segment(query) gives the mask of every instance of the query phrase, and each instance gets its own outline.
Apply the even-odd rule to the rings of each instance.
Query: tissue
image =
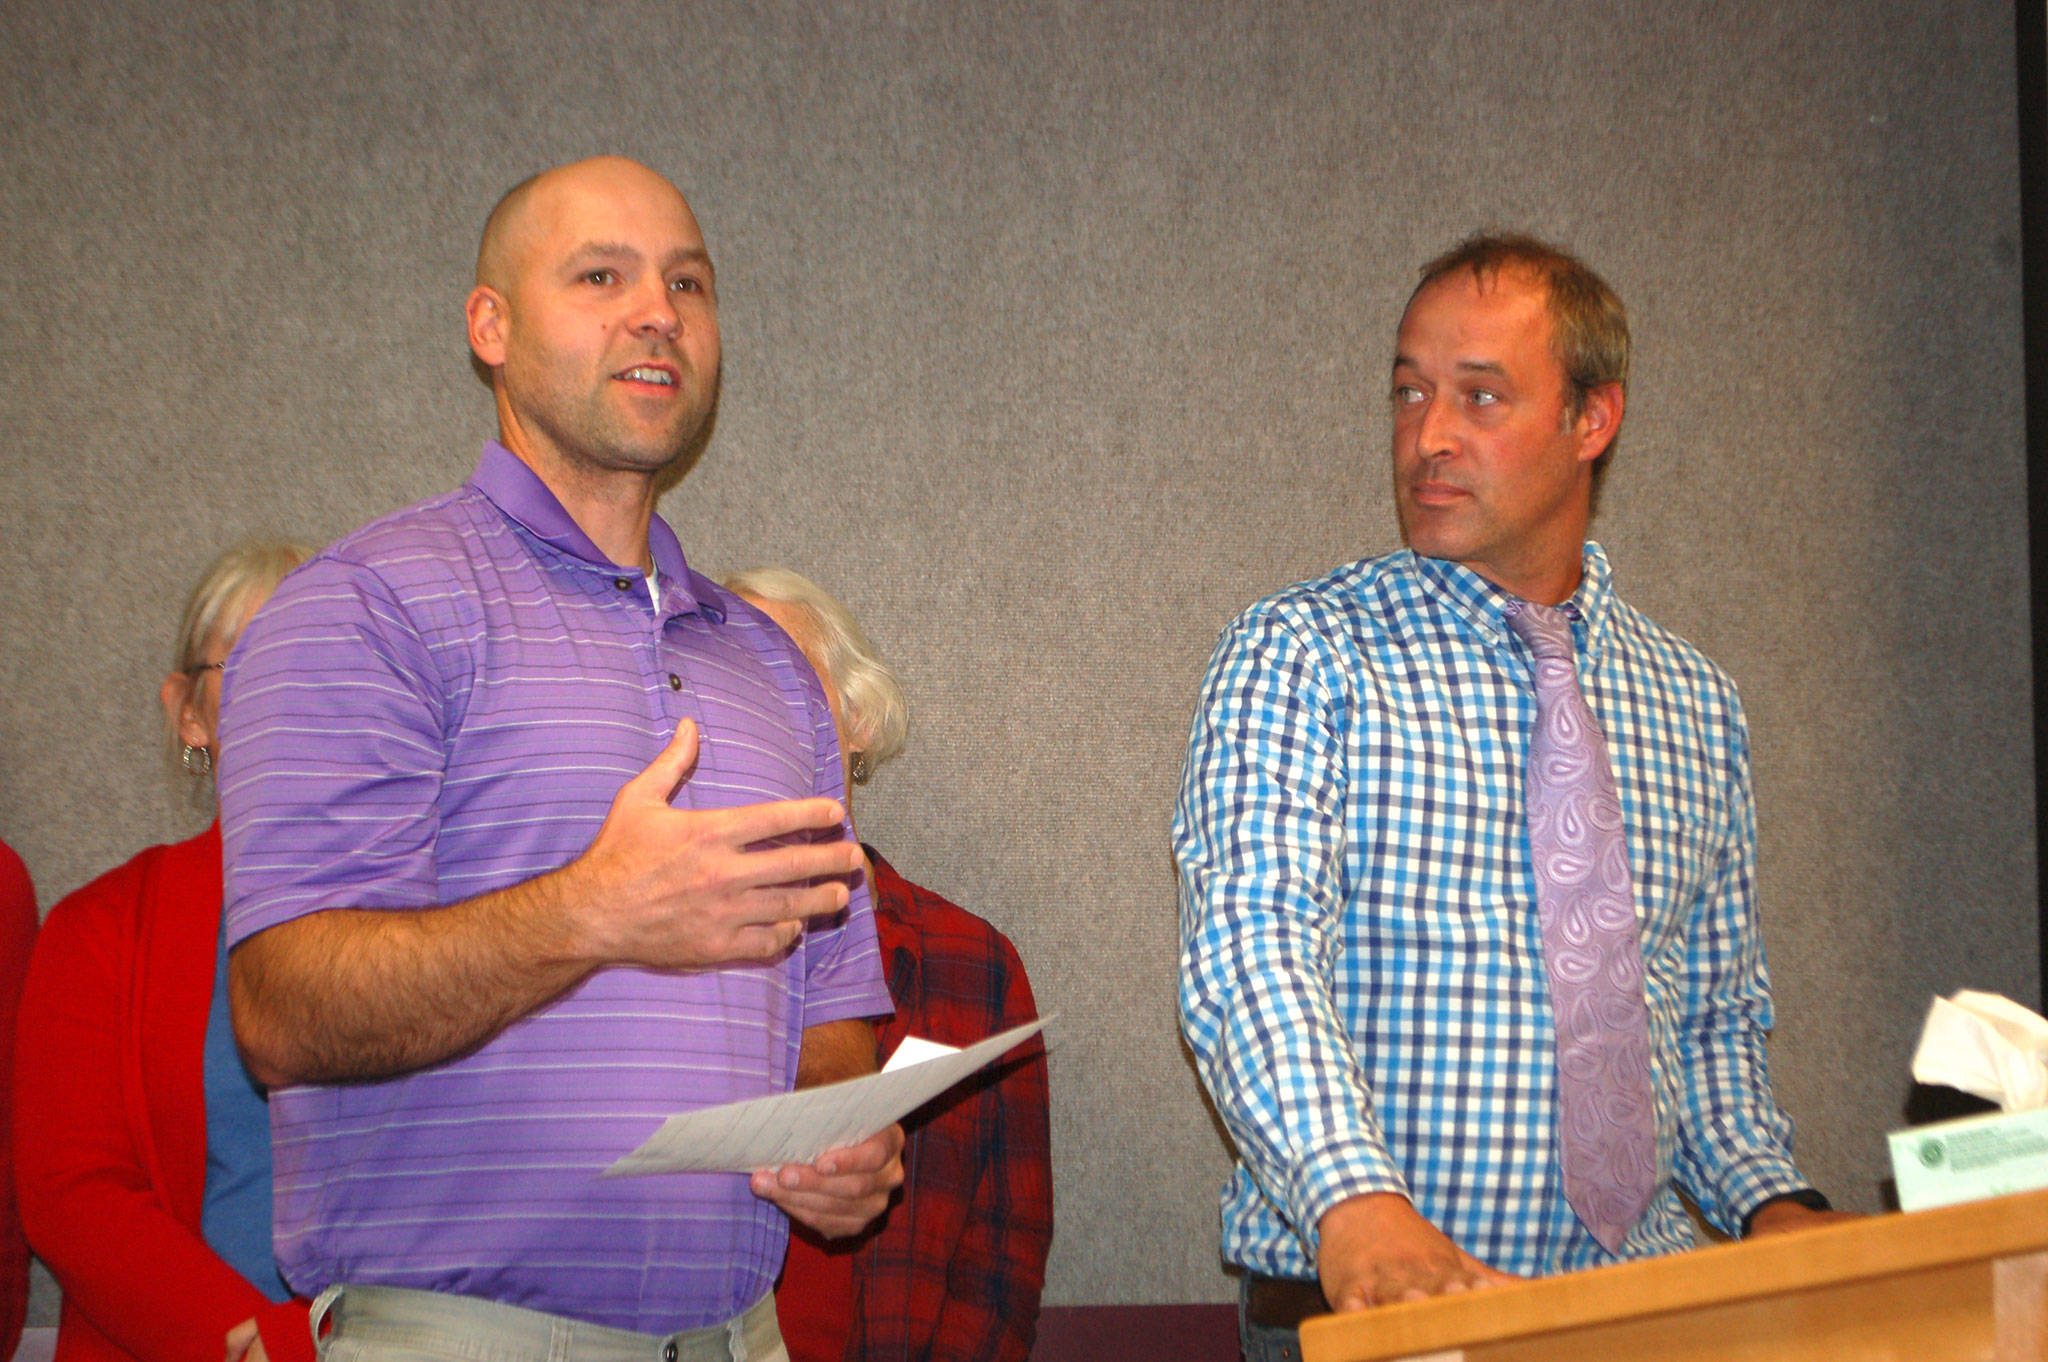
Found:
[[[2006,1111],[2022,1111],[2048,1106],[2048,1020],[2000,995],[1965,990],[1933,1001],[1911,1067],[1918,1082],[1949,1086],[1998,1103]]]

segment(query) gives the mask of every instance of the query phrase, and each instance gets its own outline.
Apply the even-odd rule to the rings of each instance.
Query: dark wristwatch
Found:
[[[1773,1196],[1760,1203],[1744,1216],[1741,1224],[1742,1238],[1749,1237],[1754,1219],[1765,1208],[1775,1203],[1791,1201],[1814,1211],[1831,1211],[1833,1207],[1828,1198],[1816,1189],[1806,1188]]]

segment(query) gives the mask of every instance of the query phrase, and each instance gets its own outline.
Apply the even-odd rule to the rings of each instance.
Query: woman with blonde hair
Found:
[[[19,1022],[14,1092],[17,1182],[27,1239],[64,1289],[56,1353],[57,1362],[312,1362],[305,1301],[293,1301],[271,1254],[269,1132],[266,1101],[240,1064],[227,1011],[218,823],[186,842],[150,848],[53,907],[34,949]],[[229,550],[213,563],[186,604],[172,667],[159,690],[178,771],[210,793],[224,667],[241,629],[282,578],[308,555],[295,544],[251,543]]]

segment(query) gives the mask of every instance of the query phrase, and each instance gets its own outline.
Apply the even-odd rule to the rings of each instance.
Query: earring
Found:
[[[204,776],[212,773],[213,763],[210,752],[204,747],[183,744],[181,759],[186,770],[196,776]]]
[[[853,783],[857,785],[865,785],[871,777],[871,771],[866,753],[855,753],[850,773]]]

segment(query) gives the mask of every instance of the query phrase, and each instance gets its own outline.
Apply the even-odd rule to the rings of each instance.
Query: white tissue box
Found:
[[[1901,1210],[1911,1211],[2048,1187],[2048,1107],[2015,1112],[1993,1112],[1889,1133],[1888,1142]]]

